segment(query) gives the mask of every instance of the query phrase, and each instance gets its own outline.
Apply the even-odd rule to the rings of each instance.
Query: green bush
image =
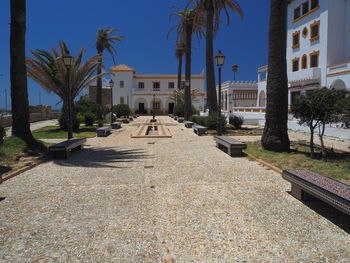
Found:
[[[184,104],[180,103],[178,103],[175,108],[175,115],[179,116],[180,117],[184,117]],[[192,114],[199,114],[199,112],[192,104]]]
[[[64,118],[63,115],[60,115],[58,118],[60,129],[66,131],[68,130],[67,119]],[[74,115],[73,117],[73,121],[72,119],[73,123],[73,131],[79,131],[79,129],[80,123],[78,117],[74,118]]]
[[[125,116],[125,117],[130,115],[131,111],[128,105],[124,104],[120,104],[113,106],[112,111],[115,115],[116,114],[118,118],[123,117],[121,116]]]
[[[229,118],[229,123],[235,127],[235,128],[240,129],[242,127],[244,120],[244,118],[240,116],[235,115],[231,115]]]
[[[217,129],[217,115],[204,116],[200,116],[194,115],[192,116],[191,117],[191,121],[197,123],[195,124],[201,125],[206,127],[210,130],[214,130]],[[223,129],[227,123],[226,118],[225,116],[221,116],[221,121]]]
[[[0,143],[1,145],[4,141],[5,135],[6,137],[6,133],[3,123],[2,118],[0,116]]]
[[[86,126],[93,126],[94,123],[96,118],[95,114],[94,114],[91,112],[87,112],[83,114],[84,118],[84,122]]]

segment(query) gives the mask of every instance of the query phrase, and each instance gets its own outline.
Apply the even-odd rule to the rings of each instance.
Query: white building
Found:
[[[258,90],[258,86],[257,82],[253,81],[227,81],[222,84],[221,92],[222,110],[225,111],[231,111],[233,107],[255,107],[256,105]],[[216,88],[218,93],[218,85]]]
[[[350,0],[291,0],[288,6],[288,22],[287,57],[289,88],[289,103],[292,103],[294,97],[298,95],[306,93],[307,91],[323,87],[339,89],[346,89],[350,90],[350,6]]]
[[[113,104],[127,104],[133,112],[143,114],[150,114],[155,108],[157,114],[165,114],[172,113],[174,109],[174,101],[172,96],[177,85],[177,75],[147,75],[136,73],[134,69],[125,65],[118,65],[110,69],[111,76],[114,82],[113,95]],[[191,75],[191,90],[197,90],[198,96],[192,99],[193,106],[199,110],[204,110],[204,71],[199,75]]]

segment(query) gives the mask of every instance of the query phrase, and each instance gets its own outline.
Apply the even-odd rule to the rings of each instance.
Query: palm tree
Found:
[[[189,120],[191,113],[192,109],[191,96],[191,63],[192,41],[192,37],[194,33],[199,40],[203,35],[203,25],[204,25],[202,16],[195,15],[196,13],[194,9],[190,9],[186,8],[185,10],[172,13],[169,17],[176,16],[179,20],[178,24],[173,27],[169,30],[168,35],[176,28],[177,38],[178,42],[185,42],[185,102],[184,106],[185,112],[185,120]]]
[[[124,36],[113,36],[111,35],[115,32],[119,30],[117,29],[108,27],[105,29],[99,28],[97,33],[95,47],[96,45],[97,52],[100,56],[99,61],[99,65],[97,74],[101,74],[102,72],[103,60],[102,56],[105,49],[109,52],[112,57],[114,64],[115,62],[115,57],[117,54],[116,50],[114,46],[116,41],[117,41],[121,42],[124,38]],[[96,99],[96,103],[102,105],[102,78],[97,78]]]
[[[182,59],[183,59],[185,43],[183,42],[177,42],[176,44],[175,55],[178,60],[178,72],[177,89],[179,90],[181,89],[182,71]],[[176,107],[177,99],[175,96],[175,105],[174,109]]]
[[[36,144],[36,142],[32,135],[30,128],[29,109],[27,81],[27,73],[25,59],[25,45],[26,23],[26,0],[11,0],[11,25],[10,48],[10,54],[11,64],[10,68],[11,84],[12,121],[13,119],[12,130],[12,135],[22,138],[25,141],[30,145]]]
[[[216,33],[219,29],[220,22],[220,17],[222,10],[226,14],[227,20],[227,25],[229,25],[230,19],[229,10],[238,13],[241,18],[243,17],[243,12],[238,3],[234,0],[189,0],[189,4],[196,3],[197,16],[203,16],[205,13],[206,19],[206,74],[207,94],[209,111],[210,115],[217,114],[218,109],[217,100],[216,88],[215,81],[214,62],[213,45],[213,41]]]
[[[59,42],[59,51],[51,47],[51,53],[44,50],[37,50],[29,52],[35,57],[33,58],[27,58],[28,76],[38,83],[43,88],[49,92],[53,92],[59,96],[63,102],[62,112],[63,120],[67,120],[69,105],[74,105],[73,101],[83,89],[88,86],[98,78],[103,76],[106,74],[97,74],[101,57],[101,55],[96,55],[90,58],[86,62],[82,62],[83,56],[86,51],[83,47],[80,51],[77,56],[74,57],[73,64],[70,69],[70,74],[68,74],[68,70],[62,59],[63,56],[70,54],[69,50],[64,42]],[[71,109],[72,116],[76,118],[75,110],[74,106]],[[70,84],[70,90],[67,86],[68,81]],[[67,100],[70,98],[71,101]]]
[[[287,0],[270,0],[270,13],[269,36],[269,57],[268,66],[267,91],[266,121],[262,141],[262,145],[265,149],[273,151],[288,151],[290,146],[287,128],[288,116],[288,83],[287,74],[286,51],[286,43],[287,39],[286,30]]]

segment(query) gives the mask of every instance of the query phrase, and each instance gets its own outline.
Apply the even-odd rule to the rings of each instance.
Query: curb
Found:
[[[51,158],[44,158],[28,166],[22,168],[11,173],[0,176],[0,185],[3,182],[8,180],[14,177],[31,169],[49,160]]]
[[[269,163],[254,156],[246,152],[245,153],[246,155],[253,159],[257,162],[261,164],[266,167],[267,167],[276,172],[280,174],[284,173],[283,172],[283,170]]]

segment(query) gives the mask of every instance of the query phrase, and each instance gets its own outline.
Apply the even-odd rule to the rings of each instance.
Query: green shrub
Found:
[[[98,122],[98,127],[103,127],[103,122],[101,121]]]
[[[63,115],[60,115],[58,118],[60,129],[66,131],[68,130],[67,119],[64,118]],[[78,118],[77,117],[75,119],[73,115],[73,131],[79,131],[79,129],[80,123]]]
[[[179,116],[180,117],[184,117],[184,104],[180,103],[178,103],[175,108],[175,115]],[[199,114],[199,112],[192,104],[192,114]]]
[[[112,112],[117,115],[117,118],[119,118],[123,116],[125,116],[125,117],[130,115],[131,111],[128,105],[124,104],[120,104],[113,106],[112,111]]]
[[[242,127],[244,120],[244,118],[240,116],[232,115],[229,118],[229,123],[235,127],[235,128],[240,129]]]
[[[0,143],[1,145],[4,141],[5,135],[6,137],[6,133],[3,123],[2,118],[0,116]]]
[[[87,112],[83,114],[84,118],[84,122],[86,126],[93,126],[94,123],[96,118],[95,114],[94,114],[91,112]]]
[[[214,130],[217,129],[217,115],[204,116],[200,116],[194,115],[192,116],[191,117],[191,121],[197,123],[195,124],[201,125],[206,127],[210,130]],[[221,116],[221,121],[223,129],[224,127],[227,123],[226,118],[225,116]]]

